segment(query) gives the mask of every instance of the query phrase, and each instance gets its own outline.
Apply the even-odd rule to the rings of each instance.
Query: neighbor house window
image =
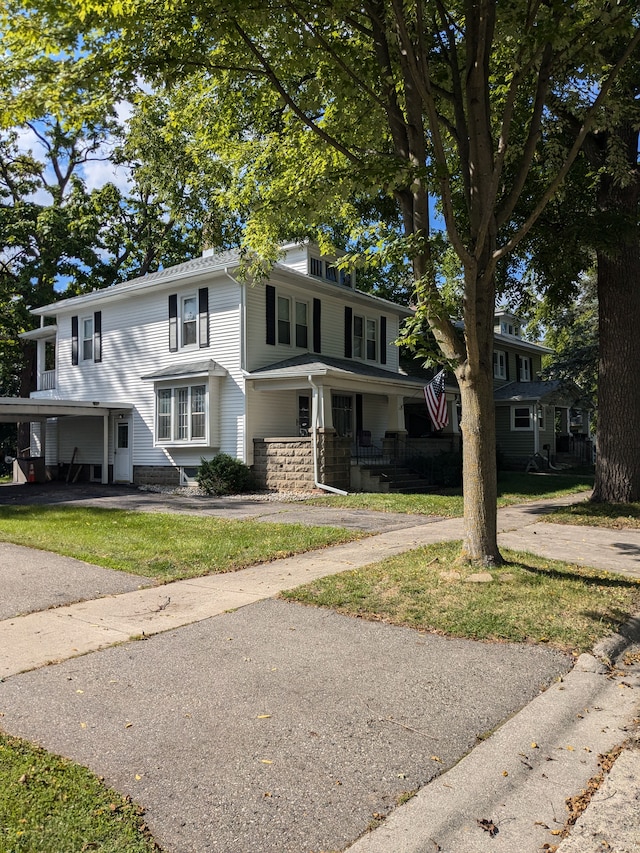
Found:
[[[157,394],[157,438],[159,442],[177,441],[175,442],[203,441],[206,436],[206,385],[190,385],[158,389]]]
[[[495,379],[506,379],[506,354],[502,351],[494,350],[493,355],[493,374]]]
[[[531,382],[532,376],[531,357],[519,357],[519,381],[524,382]]]
[[[524,430],[529,431],[533,430],[533,416],[534,418],[533,406],[512,407],[512,430],[517,431],[519,430],[524,431]]]
[[[197,305],[197,300],[195,296],[183,297],[181,306],[182,346],[185,347],[197,344],[197,320],[198,316]]]
[[[334,282],[338,282],[338,269],[332,264],[326,261],[325,268],[325,276],[328,281]]]

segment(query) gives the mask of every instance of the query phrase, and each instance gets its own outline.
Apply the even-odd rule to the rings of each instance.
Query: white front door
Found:
[[[131,460],[130,437],[130,424],[129,420],[121,419],[116,419],[114,422],[114,457],[113,476],[114,482],[131,482]]]

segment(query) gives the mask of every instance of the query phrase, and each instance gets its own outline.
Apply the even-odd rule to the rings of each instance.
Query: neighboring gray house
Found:
[[[512,314],[500,311],[495,318],[493,365],[494,369],[494,398],[496,406],[496,433],[499,455],[509,467],[525,467],[533,455],[539,454],[552,462],[561,454],[570,454],[591,462],[591,440],[589,424],[589,403],[583,399],[583,394],[575,384],[551,380],[542,381],[538,378],[542,368],[542,357],[553,351],[545,346],[523,340],[520,335],[520,321]]]

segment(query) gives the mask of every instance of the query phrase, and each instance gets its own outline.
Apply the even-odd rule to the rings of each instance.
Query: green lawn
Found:
[[[6,853],[82,853],[93,850],[102,853],[152,853],[159,850],[146,831],[142,809],[126,797],[108,788],[88,770],[19,739],[0,733],[0,850]]]
[[[228,520],[179,514],[132,512],[112,509],[44,506],[0,507],[0,538],[8,542],[51,551],[102,566],[154,578],[164,582],[218,572],[225,572],[355,539],[366,534],[341,528]]]
[[[446,494],[403,494],[361,493],[344,496],[331,495],[310,499],[308,503],[338,508],[365,509],[389,512],[408,513],[452,517],[460,517],[463,513],[462,491],[458,490],[448,490]],[[547,498],[590,491],[593,487],[593,477],[589,475],[555,474],[528,474],[513,472],[503,472],[499,474],[498,489],[498,506],[506,506],[543,498]]]
[[[595,526],[619,529],[626,528],[640,528],[640,503],[620,504],[602,504],[587,502],[562,509],[546,516],[542,520],[553,523],[573,524]]]
[[[458,563],[460,542],[449,542],[420,548],[363,568],[320,579],[282,594],[282,598],[334,609],[345,614],[407,626],[424,631],[481,640],[545,643],[566,651],[578,653],[592,649],[596,641],[620,628],[640,606],[640,582],[598,571],[520,553],[504,551],[506,564],[490,571],[491,582],[468,582],[469,575],[477,575],[479,569]]]

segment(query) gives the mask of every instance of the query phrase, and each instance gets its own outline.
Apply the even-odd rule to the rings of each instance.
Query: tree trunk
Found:
[[[637,430],[640,423],[640,394],[637,389],[640,370],[640,231],[638,224],[640,193],[640,178],[637,167],[638,130],[629,123],[616,128],[615,134],[626,148],[626,160],[629,165],[628,180],[623,186],[607,173],[601,179],[598,197],[599,208],[609,219],[609,230],[616,229],[617,245],[598,252],[599,352],[597,448],[595,488],[592,499],[599,502],[626,503],[640,500],[640,453],[638,446]]]
[[[640,246],[637,240],[631,245],[626,245],[614,258],[598,253],[599,346],[598,409],[596,471],[595,487],[592,499],[601,502],[626,503],[640,500],[640,454],[637,432],[640,421],[640,394],[637,386],[640,368]]]
[[[497,492],[495,414],[492,379],[483,371],[472,378],[459,378],[459,383],[463,416],[461,425],[463,441],[463,481],[465,536],[462,557],[488,566],[503,563],[497,544]]]

